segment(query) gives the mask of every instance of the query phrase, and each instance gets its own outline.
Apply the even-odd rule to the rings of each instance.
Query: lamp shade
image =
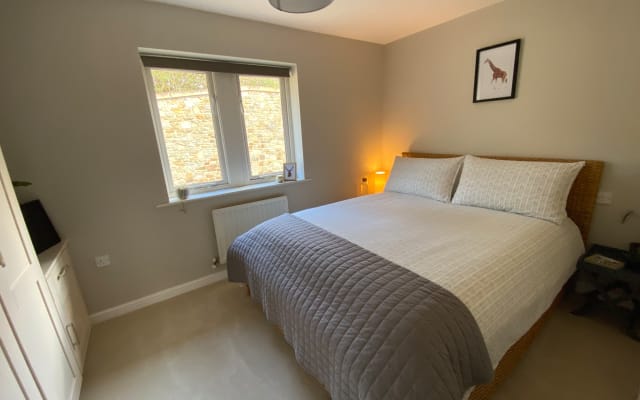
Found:
[[[383,191],[386,184],[387,178],[387,171],[383,170],[378,170],[374,172],[374,191],[375,193],[379,193]]]
[[[316,11],[322,9],[326,7],[334,1],[332,0],[269,0],[269,2],[272,6],[278,10],[285,12],[292,13],[307,13]]]

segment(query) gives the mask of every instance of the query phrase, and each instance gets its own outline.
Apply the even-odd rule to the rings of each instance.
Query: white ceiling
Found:
[[[385,44],[425,29],[504,0],[336,0],[325,9],[307,14],[288,14],[273,9],[267,0],[148,0],[169,4],[286,26],[294,28],[371,42]]]

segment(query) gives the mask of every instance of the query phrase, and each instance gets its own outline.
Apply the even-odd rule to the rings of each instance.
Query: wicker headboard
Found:
[[[604,161],[586,160],[584,168],[580,171],[573,184],[567,200],[567,214],[576,224],[581,232],[583,240],[586,244],[589,233],[591,221],[603,168],[604,168]],[[580,160],[541,158],[515,157],[487,156],[477,156],[479,157],[503,160],[530,161],[571,162],[582,161]],[[402,157],[433,158],[440,158],[457,157],[460,155],[408,152],[404,152]]]

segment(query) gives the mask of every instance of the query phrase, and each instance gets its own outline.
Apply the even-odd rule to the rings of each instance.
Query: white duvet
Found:
[[[573,272],[578,258],[584,249],[579,230],[569,218],[560,226],[550,222],[509,213],[439,202],[416,196],[397,193],[385,193],[356,198],[294,213],[299,217],[408,269],[446,288],[464,302],[476,319],[485,340],[494,368],[508,349],[524,334],[551,304],[557,294]]]

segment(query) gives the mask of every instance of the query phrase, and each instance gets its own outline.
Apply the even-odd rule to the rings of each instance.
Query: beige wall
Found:
[[[640,241],[640,216],[621,226],[619,220],[625,210],[634,209],[640,214],[640,27],[640,0],[508,0],[499,4],[395,42],[385,47],[385,104],[383,138],[384,163],[389,166],[394,155],[405,150],[459,153],[601,159],[607,162],[601,189],[613,192],[613,206],[597,206],[591,233],[591,241],[621,246],[632,240]],[[522,37],[517,99],[473,104],[472,97],[476,49]]]
[[[216,207],[287,193],[293,211],[355,195],[360,173],[378,167],[382,102],[382,46],[151,3],[113,0],[95,1],[13,1],[3,5],[0,21],[1,54],[0,73],[0,142],[14,179],[30,180],[35,184],[23,198],[36,194],[43,202],[61,235],[70,239],[72,254],[90,311],[98,311],[209,274],[212,259],[216,254],[210,210]],[[177,207],[156,209],[167,198],[137,51],[138,46],[291,62],[298,64],[306,174],[314,181],[299,185],[190,204],[185,215]],[[103,269],[95,268],[93,256],[110,253],[113,265]]]

